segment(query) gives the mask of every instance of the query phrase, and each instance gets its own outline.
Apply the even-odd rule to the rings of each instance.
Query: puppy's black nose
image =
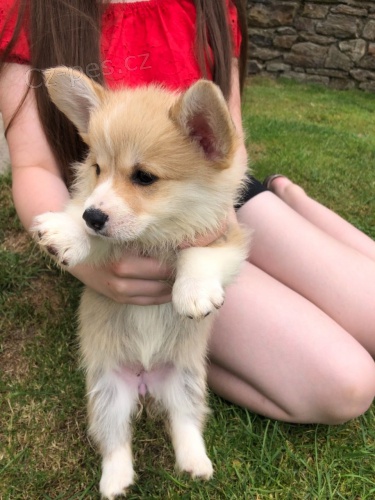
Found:
[[[85,221],[87,225],[87,226],[96,231],[100,231],[104,226],[106,222],[108,219],[108,215],[103,212],[99,209],[91,208],[84,210],[83,216],[82,216]]]

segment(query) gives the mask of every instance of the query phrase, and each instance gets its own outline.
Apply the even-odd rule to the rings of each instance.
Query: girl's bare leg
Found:
[[[375,262],[337,241],[311,224],[271,193],[263,193],[250,200],[238,213],[240,221],[255,229],[250,263],[246,264],[240,277],[228,290],[226,301],[215,325],[210,347],[211,365],[209,371],[209,384],[217,393],[230,400],[269,417],[290,421],[335,423],[342,422],[361,414],[370,406],[375,393],[375,365],[369,353],[375,354]]]
[[[312,223],[338,240],[355,249],[374,260],[375,260],[375,242],[369,237],[342,218],[337,214],[308,196],[304,190],[298,185],[294,183],[284,176],[274,178],[269,186],[270,190],[297,212]]]

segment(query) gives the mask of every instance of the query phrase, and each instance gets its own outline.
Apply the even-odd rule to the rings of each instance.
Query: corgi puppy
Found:
[[[119,304],[88,288],[83,293],[79,313],[79,333],[82,362],[87,378],[89,430],[103,457],[100,493],[109,500],[125,492],[134,479],[131,445],[131,419],[141,398],[148,394],[166,411],[178,469],[196,477],[208,479],[213,475],[213,467],[206,453],[202,432],[207,409],[205,363],[208,338],[215,314],[224,302],[224,288],[233,281],[248,253],[248,235],[235,223],[229,223],[225,234],[206,247],[186,247],[186,242],[193,243],[196,236],[217,230],[236,202],[246,172],[246,158],[221,91],[212,82],[200,80],[183,93],[174,93],[153,85],[134,89],[108,90],[71,68],[59,67],[44,71],[47,89],[54,104],[73,122],[89,149],[86,161],[75,166],[75,181],[71,198],[63,212],[42,214],[35,219],[32,231],[40,245],[63,267],[68,268],[83,263],[97,266],[120,257],[125,249],[168,262],[175,270],[171,303],[146,306]]]

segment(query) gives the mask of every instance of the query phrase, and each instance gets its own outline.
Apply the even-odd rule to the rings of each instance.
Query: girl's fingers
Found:
[[[202,235],[198,235],[194,241],[195,242],[186,242],[181,244],[179,248],[182,249],[188,248],[192,246],[201,247],[208,246],[226,233],[228,228],[228,225],[232,222],[236,221],[236,217],[234,209],[228,214],[228,217],[224,220],[222,222],[216,231]]]
[[[159,305],[167,303],[172,301],[172,298],[170,294],[168,295],[164,295],[156,297],[144,297],[146,296],[133,297],[131,301],[126,302],[133,305],[145,306],[152,305]]]
[[[118,302],[134,303],[135,298],[138,304],[140,296],[146,299],[150,299],[153,304],[157,298],[158,299],[162,297],[171,296],[172,283],[162,280],[126,279],[120,279],[116,277],[109,280],[107,284],[108,290],[111,297]]]
[[[136,256],[137,255],[127,254],[117,262],[111,263],[107,267],[108,271],[120,278],[148,280],[170,280],[172,276],[172,270],[168,265],[152,258]]]
[[[173,278],[171,269],[165,264],[161,263],[155,259],[137,256],[130,254],[125,254],[118,262],[110,263],[104,266],[94,268],[83,265],[70,270],[70,272],[85,284],[99,293],[119,303],[141,305],[153,305],[165,303],[171,301],[171,292],[173,284]]]

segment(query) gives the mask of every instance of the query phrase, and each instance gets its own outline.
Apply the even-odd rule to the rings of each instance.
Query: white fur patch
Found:
[[[114,179],[111,177],[98,185],[85,202],[84,209],[88,209],[92,208],[101,210],[108,216],[108,220],[102,230],[98,231],[99,235],[122,241],[127,241],[132,240],[141,234],[147,225],[147,218],[136,215],[127,203],[125,199],[117,194],[114,188]],[[86,228],[90,235],[94,233],[90,228]]]
[[[210,479],[213,474],[213,467],[211,462],[206,453],[205,447],[200,430],[194,421],[188,418],[179,416],[171,415],[172,438],[176,456],[176,467],[180,470],[188,473],[194,478],[198,477],[205,479]]]
[[[130,439],[130,419],[138,400],[138,392],[136,387],[133,387],[125,383],[120,376],[113,372],[109,372],[101,377],[88,395],[89,398],[92,402],[92,420],[90,424],[90,431],[95,437],[100,438],[103,450],[106,450],[105,454],[111,453],[115,449],[121,444],[127,443]]]
[[[241,255],[237,247],[229,246],[222,247],[193,247],[180,251],[178,258],[177,274],[172,293],[173,304],[177,311],[182,315],[188,316],[199,319],[220,308],[224,301],[224,286],[231,282],[238,273],[241,261]]]
[[[116,196],[113,187],[113,178],[111,177],[98,185],[87,199],[84,205],[84,210],[92,207],[97,208],[103,211],[106,211],[106,205],[110,204],[113,196]]]
[[[128,445],[119,447],[109,455],[104,457],[102,467],[102,476],[100,482],[100,492],[103,497],[112,500],[117,496],[125,493],[127,488],[134,482],[134,472],[132,464],[132,456],[130,447],[130,443]]]
[[[106,145],[112,157],[113,157],[115,152],[112,138],[111,129],[112,120],[108,117],[104,120],[103,128]]]
[[[87,258],[90,252],[90,240],[81,223],[76,222],[68,213],[59,213],[47,212],[36,217],[33,226],[31,230],[41,246],[45,248],[50,255],[54,257],[59,264],[69,267],[73,267]]]

